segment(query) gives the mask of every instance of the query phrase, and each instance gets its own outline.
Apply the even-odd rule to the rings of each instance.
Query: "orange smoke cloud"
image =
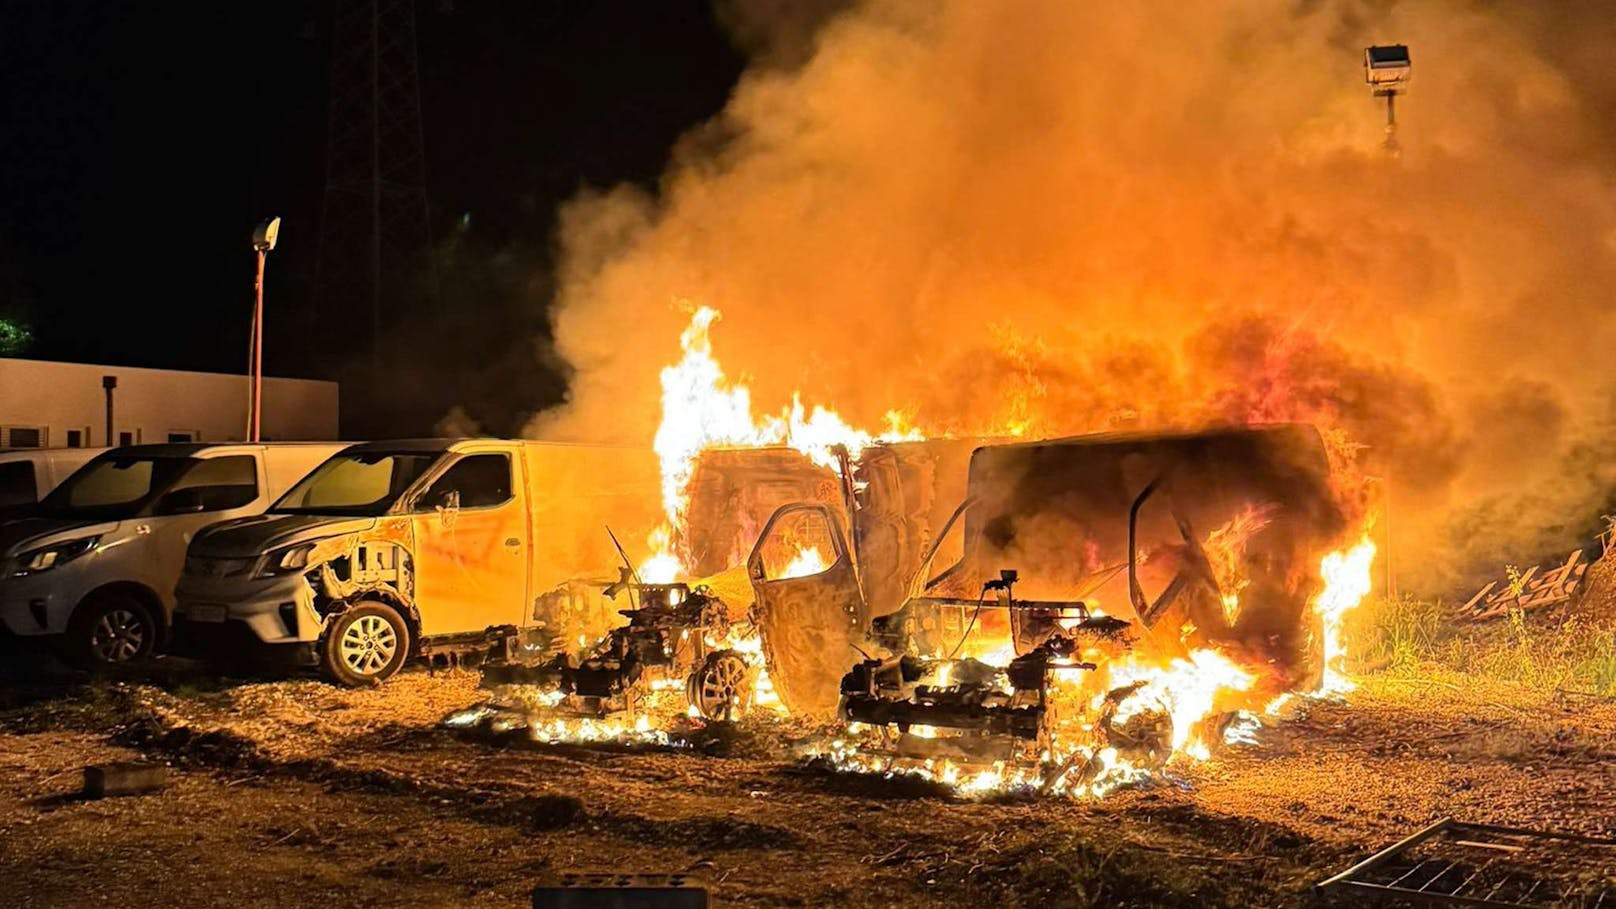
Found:
[[[580,196],[562,213],[563,283],[554,313],[557,350],[574,369],[569,401],[528,427],[537,436],[650,440],[660,415],[658,376],[689,318],[676,298],[723,311],[716,352],[764,411],[787,405],[796,390],[869,427],[897,408],[930,433],[1024,426],[1029,436],[1260,420],[1315,419],[1361,446],[1366,472],[1390,479],[1406,541],[1432,551],[1456,515],[1536,480],[1554,484],[1570,444],[1606,431],[1614,321],[1602,316],[1616,278],[1616,166],[1609,135],[1616,95],[1605,61],[1616,36],[1598,4],[1293,2],[1077,4],[1063,1],[908,3],[870,0],[831,16],[786,69],[773,54],[745,75],[723,113],[682,142],[655,198],[628,187]],[[1401,158],[1382,152],[1382,113],[1361,82],[1362,46],[1406,42],[1415,56],[1412,92],[1399,102]],[[1514,511],[1467,538],[1541,540],[1541,528],[1582,516]],[[1581,508],[1616,484],[1608,469],[1580,475],[1555,508]]]

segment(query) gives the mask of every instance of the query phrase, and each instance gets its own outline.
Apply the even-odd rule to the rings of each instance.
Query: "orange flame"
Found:
[[[817,546],[810,546],[798,550],[794,557],[782,570],[779,577],[784,579],[811,576],[825,570],[829,566]]]
[[[1211,531],[1202,547],[1207,555],[1220,592],[1225,621],[1232,626],[1239,618],[1241,594],[1250,580],[1243,576],[1241,568],[1246,545],[1250,539],[1270,523],[1274,510],[1272,506],[1253,506],[1247,505],[1226,525]]]
[[[1366,535],[1350,550],[1328,554],[1321,563],[1320,572],[1326,586],[1313,603],[1315,612],[1321,619],[1323,630],[1323,672],[1318,695],[1343,694],[1357,687],[1345,673],[1344,665],[1346,652],[1342,637],[1342,626],[1345,615],[1357,606],[1371,590],[1373,560],[1377,550],[1374,542]]]
[[[754,416],[749,387],[729,380],[713,353],[709,330],[722,317],[717,309],[701,305],[693,310],[690,323],[680,336],[682,359],[661,371],[663,417],[652,444],[660,460],[665,523],[648,540],[653,555],[638,568],[642,579],[653,583],[670,582],[685,572],[676,550],[676,539],[684,525],[689,485],[697,458],[708,447],[786,445],[802,452],[816,463],[833,470],[839,468],[835,449],[841,445],[854,458],[866,447],[878,441],[917,440],[924,437],[899,411],[888,412],[886,430],[876,434],[852,426],[836,412],[816,404],[809,410],[798,393],[778,415]]]

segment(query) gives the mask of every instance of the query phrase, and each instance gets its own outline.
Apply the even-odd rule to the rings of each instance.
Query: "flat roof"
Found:
[[[15,364],[22,366],[64,367],[113,373],[122,372],[138,372],[180,375],[233,378],[245,380],[249,377],[244,373],[225,373],[150,367],[98,364],[13,357],[9,358],[0,357],[0,366]],[[338,382],[331,380],[296,377],[265,375],[265,381],[304,382],[338,386]]]

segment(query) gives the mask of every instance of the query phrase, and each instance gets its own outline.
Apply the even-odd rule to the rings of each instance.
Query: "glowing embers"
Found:
[[[733,722],[755,709],[780,710],[764,668],[761,644],[751,623],[730,620],[728,606],[704,588],[634,583],[626,577],[605,591],[611,599],[626,592],[634,608],[623,611],[629,622],[615,629],[580,658],[554,652],[490,662],[484,669],[483,686],[495,690],[496,696],[457,725],[486,725],[494,733],[522,728],[536,741],[555,742],[675,745],[706,724]]]
[[[809,751],[814,758],[837,771],[920,778],[949,787],[964,795],[1031,794],[1099,798],[1121,787],[1166,781],[1172,767],[1208,761],[1214,745],[1254,744],[1263,721],[1252,713],[1227,706],[1249,689],[1254,677],[1220,654],[1205,650],[1155,667],[1129,658],[1110,667],[1091,667],[1036,652],[1016,659],[1020,665],[993,667],[976,660],[911,661],[907,669],[914,678],[903,699],[844,696],[844,728]]]
[[[659,710],[656,704],[648,704],[635,716],[594,717],[558,715],[551,711],[561,698],[559,692],[545,692],[531,686],[508,686],[487,702],[455,712],[444,719],[440,725],[455,730],[477,730],[496,737],[514,735],[545,744],[605,744],[634,747],[691,748],[690,735],[695,725],[684,721],[671,696]]]
[[[1222,702],[1227,703],[1231,694],[1248,691],[1255,683],[1255,676],[1241,668],[1226,656],[1211,649],[1199,649],[1184,658],[1173,658],[1164,665],[1149,665],[1135,656],[1115,662],[1108,667],[1112,692],[1130,690],[1129,694],[1117,701],[1110,718],[1113,728],[1126,728],[1135,717],[1166,715],[1170,730],[1170,754],[1182,753],[1198,760],[1208,759],[1210,753],[1200,726]]]

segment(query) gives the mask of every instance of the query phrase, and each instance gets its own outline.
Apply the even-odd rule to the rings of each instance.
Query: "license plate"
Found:
[[[227,610],[226,606],[218,604],[188,604],[185,613],[191,620],[205,622],[222,622],[226,620]]]

